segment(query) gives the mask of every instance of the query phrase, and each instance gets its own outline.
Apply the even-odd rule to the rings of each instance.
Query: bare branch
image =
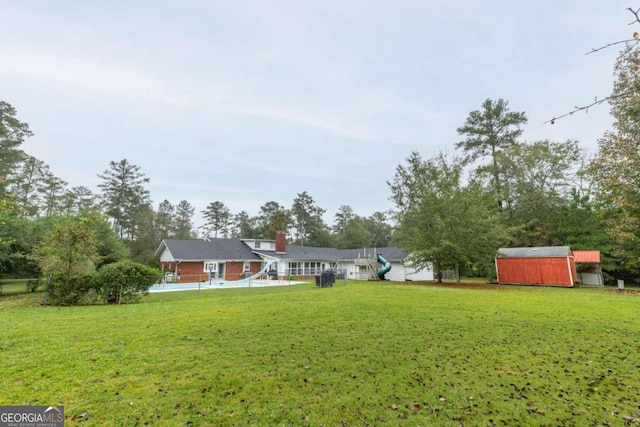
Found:
[[[632,8],[627,8],[627,10],[631,12],[635,17],[635,21],[633,21],[628,25],[632,25],[636,23],[640,23],[640,19],[639,15],[640,11],[640,8],[634,11]]]
[[[554,124],[556,120],[572,115],[577,112],[582,111],[588,112],[589,108],[617,98],[625,97],[640,91],[640,89],[633,89],[619,94],[613,95],[600,99],[595,98],[595,101],[587,105],[574,107],[574,109],[562,115],[554,117],[551,119],[544,122],[544,124],[551,123],[549,124]],[[635,31],[631,39],[622,40],[610,43],[598,48],[592,48],[591,51],[585,53],[586,55],[603,50],[605,49],[619,44],[640,43],[640,35]],[[628,24],[631,25],[640,23],[640,7],[635,10],[630,7],[626,9],[636,18]]]
[[[582,111],[588,112],[589,108],[609,101],[614,99],[621,98],[640,92],[640,89],[635,88],[615,95],[612,95],[601,99],[597,99],[593,102],[587,105],[583,106],[577,106],[571,111],[559,116],[553,118],[544,122],[544,124],[551,123],[549,124],[554,124],[556,120],[569,116],[573,115],[575,113]]]
[[[609,43],[601,47],[597,48],[593,48],[588,52],[584,53],[586,55],[603,50],[612,46],[625,43],[634,42],[638,43],[640,41],[639,40],[635,38],[631,38],[631,39],[622,40],[617,42]]]

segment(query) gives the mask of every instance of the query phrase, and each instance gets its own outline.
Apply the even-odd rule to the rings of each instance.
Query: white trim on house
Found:
[[[239,239],[250,248],[254,250],[258,249],[261,251],[275,251],[276,247],[276,243],[275,240],[257,239]]]

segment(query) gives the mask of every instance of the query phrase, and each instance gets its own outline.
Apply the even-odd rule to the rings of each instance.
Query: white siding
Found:
[[[434,275],[433,270],[431,267],[418,271],[410,266],[406,266],[405,280],[418,281],[430,281],[434,280]]]
[[[167,249],[165,246],[160,256],[160,261],[163,262],[174,262],[174,260],[171,254]]]
[[[396,281],[405,281],[405,267],[402,263],[398,262],[391,262],[391,270],[385,274],[385,280]],[[382,266],[379,267],[382,268]]]
[[[356,273],[356,268],[354,262],[352,261],[339,261],[338,264],[339,268],[341,268],[344,272],[345,273],[347,278],[351,280],[354,280],[356,276],[355,271]]]

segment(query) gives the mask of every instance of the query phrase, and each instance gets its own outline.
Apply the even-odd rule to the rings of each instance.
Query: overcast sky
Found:
[[[111,162],[126,158],[150,178],[149,188],[155,208],[164,198],[175,204],[186,199],[196,208],[196,224],[208,202],[223,201],[235,214],[242,210],[257,216],[260,207],[272,199],[289,208],[296,195],[306,190],[323,209],[330,224],[339,205],[350,205],[356,214],[366,216],[392,208],[387,182],[413,149],[428,158],[460,141],[455,129],[487,98],[507,100],[512,111],[525,111],[529,120],[522,138],[529,141],[577,139],[590,152],[597,150],[597,140],[612,123],[606,104],[549,125],[544,121],[611,93],[617,46],[586,56],[589,49],[632,36],[630,2],[619,0],[393,0],[284,0],[280,1],[164,0],[22,1],[0,0],[0,99],[13,105],[35,134],[21,148],[51,166],[52,172],[73,186],[84,185],[97,191],[98,176]]]

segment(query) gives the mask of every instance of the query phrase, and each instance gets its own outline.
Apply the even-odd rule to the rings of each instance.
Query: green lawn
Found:
[[[309,284],[288,287],[201,291],[153,294],[137,304],[116,306],[40,307],[41,294],[0,297],[0,320],[4,326],[0,339],[0,405],[65,405],[66,426],[212,426],[361,426],[506,425],[557,426],[620,425],[640,423],[640,297],[603,290],[482,286],[466,289],[373,282],[352,282],[321,289]]]
[[[0,279],[0,297],[10,295],[22,294],[27,292],[27,279]]]

